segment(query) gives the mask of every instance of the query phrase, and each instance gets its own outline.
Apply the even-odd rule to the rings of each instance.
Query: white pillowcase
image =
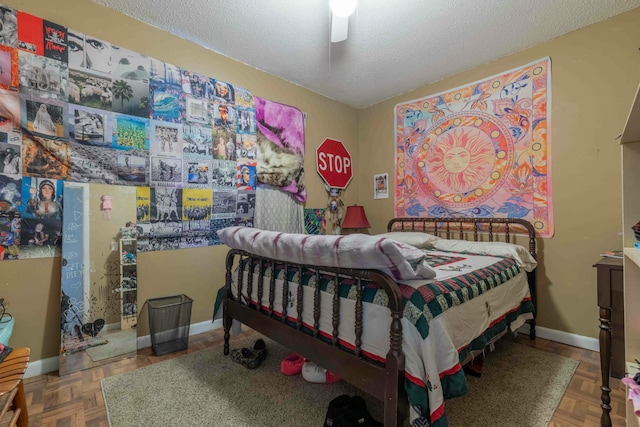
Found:
[[[377,236],[389,238],[399,242],[405,243],[414,246],[418,248],[427,249],[432,248],[434,242],[442,239],[439,237],[428,233],[422,232],[407,232],[397,231],[395,232],[389,232],[375,235]]]
[[[537,262],[525,247],[505,242],[482,242],[455,240],[439,239],[433,243],[433,249],[462,253],[469,253],[481,255],[496,256],[512,258],[522,267],[529,272],[537,266]]]
[[[243,250],[250,253],[266,257],[302,264],[361,269],[380,269],[396,280],[408,280],[422,278],[429,279],[435,277],[436,272],[424,263],[425,253],[418,248],[386,238],[361,234],[356,234],[341,236],[328,236],[297,234],[276,232],[243,227],[227,227],[217,232],[221,241],[231,248]]]

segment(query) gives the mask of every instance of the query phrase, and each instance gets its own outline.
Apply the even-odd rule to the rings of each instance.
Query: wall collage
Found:
[[[266,118],[270,104],[295,116],[299,129],[295,152],[285,153],[298,162],[289,182],[266,182],[276,186],[291,188],[305,197],[302,164],[304,153],[304,114],[295,108],[255,98],[250,91],[140,54],[20,11],[0,6],[0,260],[56,256],[63,241],[63,181],[117,185],[137,186],[138,251],[168,250],[222,244],[217,238],[216,230],[233,225],[253,226],[258,178],[259,154],[258,139],[268,140],[256,128],[268,129],[268,135],[282,136],[282,130],[256,120],[256,101],[266,109],[257,115]],[[271,139],[270,144],[281,146],[274,150],[280,154],[287,141]],[[102,208],[110,209],[117,201],[102,200]]]

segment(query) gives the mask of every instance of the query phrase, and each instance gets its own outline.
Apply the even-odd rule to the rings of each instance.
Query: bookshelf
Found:
[[[625,359],[628,367],[635,365],[634,360],[640,358],[640,312],[637,308],[637,303],[640,299],[640,249],[634,248],[635,238],[632,228],[640,219],[640,89],[639,87],[632,105],[620,140],[622,155],[622,189],[623,211],[623,235],[624,257],[623,262],[624,268],[625,332]],[[627,400],[627,426],[639,427],[638,418],[634,413],[632,403]]]
[[[137,326],[137,240],[131,238],[119,239],[120,261],[120,284],[118,291],[120,295],[121,315],[121,329],[129,329]]]

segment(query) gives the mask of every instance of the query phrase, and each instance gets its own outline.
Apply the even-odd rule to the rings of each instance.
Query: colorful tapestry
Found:
[[[522,218],[531,221],[540,237],[552,237],[554,232],[551,198],[551,188],[549,120],[551,95],[550,58],[544,58],[528,65],[467,85],[424,98],[398,104],[395,109],[396,135],[395,216],[400,217],[497,217]]]
[[[304,169],[305,139],[304,128],[305,122],[304,113],[297,108],[260,98],[255,96],[255,111],[257,126],[257,145],[258,151],[256,172],[258,181],[287,192],[293,193],[296,199],[302,203],[306,200],[307,194],[304,179]]]

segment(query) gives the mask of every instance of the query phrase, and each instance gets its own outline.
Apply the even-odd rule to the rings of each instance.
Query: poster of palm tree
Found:
[[[149,118],[149,97],[150,59],[144,55],[119,47],[117,48],[112,48],[112,52],[114,63],[114,67],[112,72],[113,100],[112,111],[139,117]]]
[[[139,117],[149,117],[150,105],[148,87],[148,83],[139,81],[123,79],[113,81],[113,94],[114,102],[112,111]]]

